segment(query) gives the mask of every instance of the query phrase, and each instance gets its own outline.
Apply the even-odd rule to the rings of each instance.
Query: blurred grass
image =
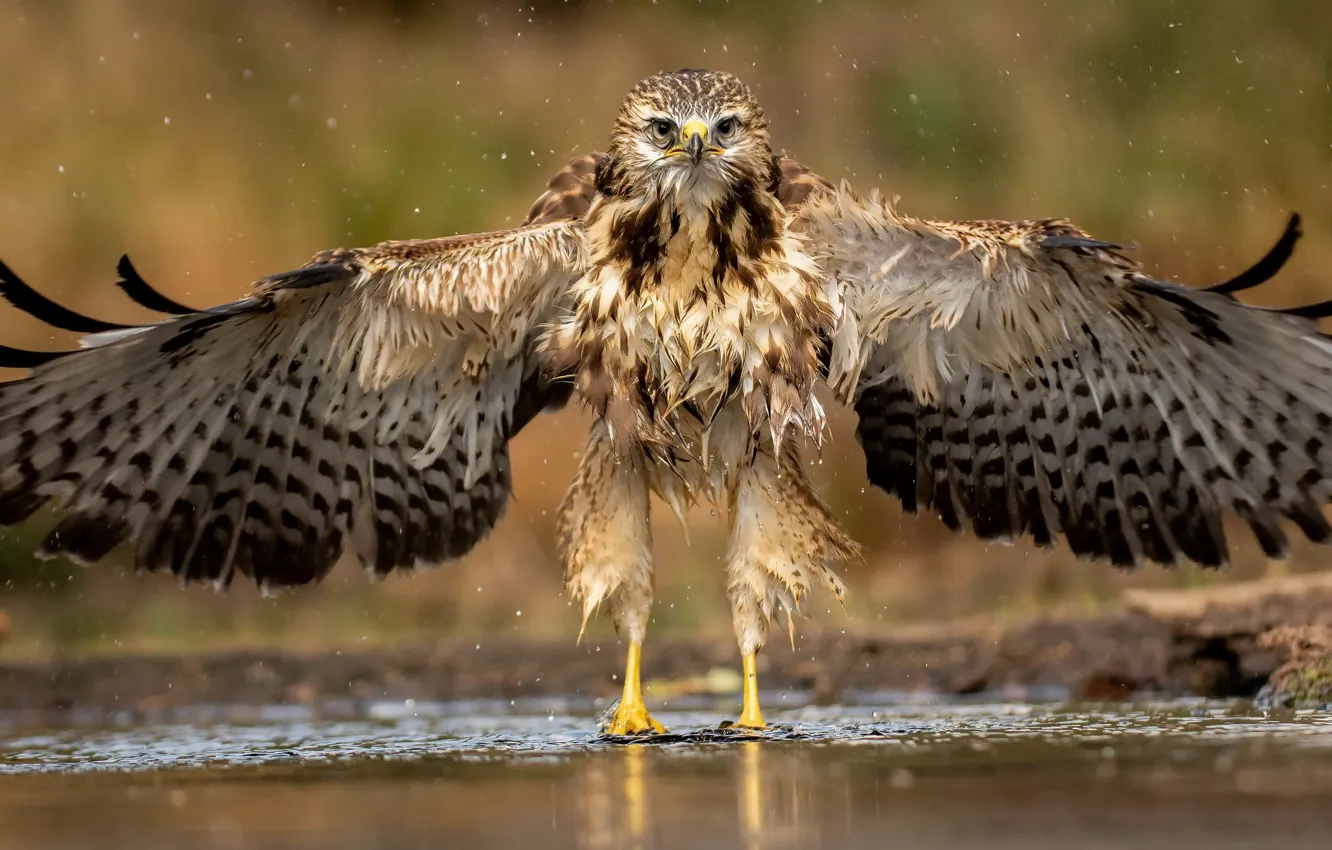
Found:
[[[1099,235],[1140,244],[1142,261],[1159,275],[1203,284],[1222,279],[1266,251],[1291,208],[1305,213],[1307,235],[1286,273],[1253,298],[1269,305],[1329,297],[1332,242],[1332,9],[1313,1],[1199,4],[1137,0],[1091,5],[1003,2],[558,3],[511,5],[409,2],[0,2],[0,176],[0,256],[29,281],[74,309],[122,322],[145,318],[111,286],[115,258],[128,250],[147,278],[178,299],[201,306],[233,298],[255,277],[298,265],[319,248],[498,228],[518,222],[550,173],[575,153],[601,147],[620,96],[640,77],[662,68],[705,65],[741,73],[765,103],[777,142],[825,175],[898,194],[908,212],[953,217],[1069,216]],[[34,562],[28,554],[51,517],[0,534],[0,604],[11,620],[7,653],[252,644],[306,648],[439,637],[572,636],[578,618],[561,595],[550,515],[573,469],[584,420],[567,411],[525,431],[513,449],[517,498],[499,532],[459,565],[377,587],[341,571],[320,587],[266,601],[239,585],[226,597],[198,588],[180,592],[172,579]],[[834,416],[835,441],[815,469],[821,487],[872,556],[852,571],[847,615],[813,601],[816,628],[862,628],[936,617],[1090,609],[1114,600],[1126,587],[1185,586],[1322,566],[1328,555],[1301,545],[1290,563],[1268,568],[1241,532],[1235,568],[1226,576],[1185,569],[1126,575],[1025,546],[986,546],[950,535],[933,518],[903,518],[895,502],[866,486],[849,415]],[[659,516],[656,628],[730,635],[720,571],[721,524],[702,508],[686,545],[674,522]],[[9,344],[51,348],[71,341],[6,308],[0,314]]]

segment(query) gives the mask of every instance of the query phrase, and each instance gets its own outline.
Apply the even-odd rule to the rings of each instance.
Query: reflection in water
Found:
[[[747,741],[739,746],[739,779],[738,786],[741,809],[742,838],[748,850],[773,850],[779,847],[798,847],[815,845],[818,841],[818,813],[810,811],[811,818],[802,818],[810,788],[809,770],[797,752],[789,749],[776,750],[758,741]]]
[[[642,745],[626,747],[624,754],[625,778],[624,783],[627,846],[642,848],[646,830],[646,813],[644,803],[644,754]]]
[[[644,745],[627,745],[614,757],[594,760],[580,775],[578,798],[580,816],[577,827],[577,845],[584,850],[611,850],[617,848],[640,850],[646,846],[647,828],[644,776]]]
[[[669,821],[681,817],[675,800],[682,795],[691,801],[690,809],[700,814],[725,807],[730,797],[738,803],[738,818],[733,829],[738,845],[750,850],[781,850],[818,844],[817,812],[808,811],[815,778],[798,751],[761,741],[746,741],[724,749],[711,749],[707,760],[725,762],[728,769],[709,778],[706,794],[696,795],[687,786],[687,778],[701,758],[683,752],[665,753],[651,745],[634,744],[590,762],[579,772],[577,846],[582,850],[642,850],[663,845],[660,837],[678,827]]]
[[[760,850],[764,842],[764,790],[761,785],[762,743],[754,741],[740,743],[741,755],[741,821],[747,846],[753,850]]]
[[[770,850],[817,845],[819,840],[818,813],[812,806],[812,786],[815,780],[799,750],[788,748],[775,748],[762,742],[751,741],[739,744],[739,779],[737,783],[741,805],[742,837],[748,850]],[[836,794],[837,777],[825,777],[825,792]]]

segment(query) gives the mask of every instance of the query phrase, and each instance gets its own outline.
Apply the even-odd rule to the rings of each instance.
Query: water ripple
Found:
[[[0,742],[0,773],[134,771],[292,764],[328,764],[449,758],[481,760],[559,756],[621,746],[636,740],[596,735],[594,721],[586,715],[554,712],[535,714],[477,712],[477,707],[396,705],[383,705],[362,719],[343,720],[275,707],[269,712],[253,712],[247,721],[219,720],[224,711],[202,709],[197,721],[128,727],[79,727],[25,733]],[[1241,703],[1174,702],[1093,708],[1022,704],[985,704],[804,707],[773,713],[774,727],[761,733],[715,727],[715,713],[663,712],[658,715],[672,733],[636,741],[667,751],[720,746],[751,740],[843,746],[884,745],[927,751],[1006,747],[1031,741],[1071,748],[1125,748],[1173,739],[1196,747],[1270,740],[1301,748],[1332,748],[1332,716],[1312,713],[1268,714]]]

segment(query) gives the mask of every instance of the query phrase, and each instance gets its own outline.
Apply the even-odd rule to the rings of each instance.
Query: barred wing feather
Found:
[[[95,562],[123,541],[133,541],[138,567],[225,585],[240,571],[266,587],[307,583],[322,577],[341,556],[350,555],[377,573],[444,562],[469,550],[497,522],[509,495],[507,440],[541,410],[565,403],[569,388],[547,381],[531,353],[537,327],[559,303],[583,263],[581,229],[568,221],[497,233],[327,252],[299,270],[261,280],[249,298],[207,311],[181,313],[157,324],[103,331],[84,339],[84,349],[32,360],[28,377],[0,386],[0,525],[19,523],[51,499],[65,510],[42,551]]]
[[[898,496],[909,511],[932,509],[953,529],[968,527],[983,538],[1014,539],[1025,534],[1046,545],[1062,534],[1076,554],[1128,566],[1189,560],[1214,567],[1228,562],[1222,517],[1231,513],[1246,520],[1268,556],[1283,557],[1289,545],[1279,517],[1291,519],[1312,541],[1327,541],[1332,532],[1322,510],[1332,492],[1332,343],[1311,320],[1328,313],[1327,304],[1281,311],[1245,306],[1232,294],[1269,278],[1299,236],[1297,217],[1270,256],[1237,279],[1207,291],[1151,279],[1125,258],[1116,245],[1093,239],[1063,220],[1024,222],[936,222],[905,217],[876,197],[861,200],[844,187],[803,209],[796,224],[841,294],[841,313],[831,335],[828,381],[859,414],[858,434],[872,484]]]

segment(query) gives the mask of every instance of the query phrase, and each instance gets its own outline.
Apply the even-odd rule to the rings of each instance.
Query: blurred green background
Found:
[[[115,259],[127,250],[150,281],[180,300],[201,306],[237,297],[253,278],[299,265],[319,248],[498,228],[518,223],[550,174],[576,153],[602,147],[620,97],[641,77],[663,68],[706,66],[740,73],[765,103],[776,143],[828,177],[899,195],[906,212],[941,217],[1070,217],[1099,236],[1139,244],[1141,261],[1157,275],[1204,285],[1226,277],[1266,251],[1292,208],[1304,213],[1307,234],[1287,272],[1252,298],[1272,305],[1332,297],[1332,7],[1314,0],[1274,2],[891,2],[606,2],[461,3],[378,0],[174,3],[166,0],[0,0],[0,256],[31,283],[70,307],[114,321],[146,318],[113,287]],[[499,530],[466,560],[436,572],[372,585],[353,570],[338,570],[323,586],[267,600],[239,583],[227,596],[107,565],[90,570],[28,556],[51,515],[0,534],[0,606],[9,632],[0,652],[9,655],[271,644],[303,649],[459,638],[549,637],[572,640],[579,619],[562,594],[551,514],[571,474],[585,421],[573,410],[531,426],[514,445],[516,498]],[[949,535],[935,519],[903,517],[895,501],[867,487],[849,416],[834,416],[834,442],[817,468],[820,487],[872,554],[850,573],[847,611],[816,597],[804,629],[871,629],[942,617],[1012,617],[1109,605],[1127,588],[1196,585],[1323,566],[1328,553],[1300,545],[1289,563],[1266,566],[1238,528],[1236,566],[1224,576],[1187,568],[1127,575],[1028,546],[987,546]],[[658,511],[656,630],[730,635],[721,577],[722,524],[701,508],[686,541],[667,511]],[[4,343],[39,348],[71,344],[3,305]]]

